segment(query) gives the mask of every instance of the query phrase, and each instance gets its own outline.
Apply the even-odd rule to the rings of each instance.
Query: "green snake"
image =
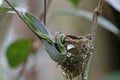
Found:
[[[58,63],[65,61],[65,60],[67,56],[67,51],[63,44],[62,43],[65,37],[66,36],[62,34],[58,34],[55,40],[52,35],[50,33],[45,25],[41,23],[39,19],[36,17],[28,13],[24,13],[26,14],[20,14],[23,19],[24,19],[25,23],[27,23],[28,27],[38,36],[44,45],[45,49],[51,58],[52,59],[56,62],[60,62]]]

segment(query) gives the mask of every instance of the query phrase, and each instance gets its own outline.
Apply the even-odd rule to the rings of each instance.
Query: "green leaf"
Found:
[[[12,10],[11,8],[7,7],[0,7],[0,13],[5,13]]]
[[[70,0],[68,1],[72,2],[73,5],[78,6],[80,1],[82,0]]]
[[[28,39],[20,39],[14,42],[8,47],[6,56],[9,64],[10,66],[10,67],[14,68],[19,66],[21,64],[25,62],[31,50],[32,42],[32,40]]]

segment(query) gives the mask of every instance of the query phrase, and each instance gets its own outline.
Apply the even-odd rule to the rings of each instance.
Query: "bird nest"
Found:
[[[64,41],[64,43],[63,43],[66,48],[68,53],[67,52],[67,57],[65,61],[61,63],[58,64],[60,65],[62,70],[65,74],[66,78],[72,77],[72,78],[77,76],[81,74],[82,74],[83,70],[84,70],[86,65],[87,65],[90,55],[91,56],[93,49],[91,36],[87,34],[88,35],[82,36],[75,36],[67,35],[67,36]]]

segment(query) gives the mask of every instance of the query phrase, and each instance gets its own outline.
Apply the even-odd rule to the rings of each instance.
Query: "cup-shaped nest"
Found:
[[[91,36],[87,34],[88,35],[82,36],[75,36],[67,35],[67,36],[64,41],[64,46],[66,47],[68,54],[67,52],[67,57],[65,61],[61,63],[59,63],[61,67],[61,68],[65,74],[65,76],[69,78],[70,77],[74,78],[75,77],[80,75],[81,73],[82,75],[83,69],[84,71],[86,65],[87,65],[90,55],[91,56],[93,49]]]

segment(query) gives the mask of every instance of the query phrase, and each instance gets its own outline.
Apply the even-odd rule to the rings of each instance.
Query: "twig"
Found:
[[[47,1],[46,2],[46,14],[47,12],[49,7],[52,1],[53,0],[49,0]],[[42,20],[43,20],[44,16],[44,11],[40,14],[39,19]],[[45,5],[44,4],[44,6],[45,6]]]
[[[91,35],[93,44],[94,46],[94,42],[97,29],[98,18],[99,16],[102,12],[102,8],[104,0],[99,0],[98,6],[94,9],[93,14],[93,22],[91,28]]]
[[[44,23],[46,26],[46,10],[47,4],[46,0],[44,0]]]
[[[27,26],[29,26],[26,22],[22,17],[20,14],[14,7],[8,0],[5,0],[5,1],[16,13],[23,21]]]
[[[97,28],[98,18],[99,16],[102,12],[102,8],[104,0],[99,0],[98,6],[94,9],[93,14],[93,22],[91,28],[91,34],[92,42],[92,46],[94,46],[95,39]],[[88,74],[90,66],[92,56],[90,54],[89,60],[86,66],[82,75],[82,80],[88,80]],[[94,49],[93,52],[94,54]]]

